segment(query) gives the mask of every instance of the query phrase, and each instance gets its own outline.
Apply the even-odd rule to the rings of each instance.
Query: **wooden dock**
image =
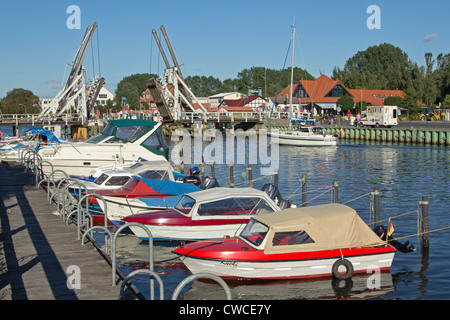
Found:
[[[24,172],[23,166],[16,163],[9,163],[1,162],[0,168],[0,300],[100,300],[137,299],[138,295],[131,289],[126,290],[124,297],[119,298],[120,283],[112,287],[111,266],[106,258],[101,255],[96,247],[90,241],[83,246],[77,238],[77,227],[72,224],[66,225],[59,215],[55,214],[56,206],[48,203],[45,191],[36,189],[35,177]],[[79,268],[79,282],[72,280],[75,275],[73,265]],[[68,278],[71,284],[79,283],[81,287],[72,289],[67,284]]]

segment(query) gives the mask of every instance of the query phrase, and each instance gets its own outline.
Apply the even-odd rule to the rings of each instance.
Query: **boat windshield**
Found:
[[[100,175],[94,182],[95,184],[100,185],[104,183],[109,176],[108,175],[103,173],[103,174]]]
[[[133,177],[123,186],[123,190],[124,189],[128,191],[133,191],[139,182],[139,179],[135,177]]]
[[[117,127],[110,123],[108,123],[101,133],[85,141],[87,143],[96,143],[105,142],[109,143],[126,142],[133,142],[150,130],[153,129],[153,126],[145,126],[137,125],[125,126]],[[112,138],[102,141],[108,137]]]
[[[156,180],[170,180],[170,177],[168,171],[164,170],[149,170],[139,173],[139,177],[140,176],[144,178]]]
[[[265,225],[260,222],[253,219],[250,220],[250,221],[241,233],[240,237],[245,240],[256,246],[260,246],[267,234],[269,229],[268,226]]]
[[[175,207],[175,209],[176,209],[182,213],[187,215],[195,204],[195,200],[192,198],[186,195],[184,195],[180,200]]]

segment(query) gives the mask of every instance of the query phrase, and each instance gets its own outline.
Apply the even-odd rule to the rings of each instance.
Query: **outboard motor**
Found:
[[[201,182],[200,177],[199,178],[200,171],[198,167],[192,167],[189,172],[189,174],[187,177],[183,178],[183,183],[192,183],[197,186],[200,186]]]
[[[211,176],[206,176],[204,180],[201,182],[200,187],[200,188],[204,190],[213,188],[218,187],[219,187],[219,185],[216,179],[217,178],[209,177]]]
[[[276,199],[274,198],[282,199],[282,197],[279,191],[278,187],[273,184],[265,184],[261,190],[267,193],[271,199]]]
[[[278,204],[278,205],[282,210],[285,209],[290,208],[292,204],[292,201],[291,200],[281,199]]]
[[[262,189],[262,191],[266,192],[272,200],[275,200],[277,205],[282,209],[290,208],[292,204],[292,202],[293,201],[284,199],[279,191],[278,187],[273,184],[265,184]]]
[[[399,251],[403,253],[407,253],[415,251],[415,248],[413,244],[409,244],[409,241],[407,241],[403,244],[400,242],[396,240],[391,236],[388,236],[388,240],[391,245]],[[387,231],[387,227],[382,225],[378,225],[372,230],[384,241],[386,241]]]

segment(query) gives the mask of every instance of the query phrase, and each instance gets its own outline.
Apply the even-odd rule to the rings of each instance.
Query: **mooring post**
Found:
[[[215,177],[215,166],[213,160],[211,163],[211,175],[214,179]]]
[[[338,188],[339,184],[338,180],[334,180],[333,183],[332,188],[333,186],[333,203],[338,203]]]
[[[249,182],[249,187],[252,188],[253,188],[252,170],[252,166],[250,165],[248,165],[247,171],[247,175]]]
[[[375,187],[372,192],[371,195],[372,193],[374,204],[374,225],[375,227],[379,225],[380,217],[380,205],[379,198],[380,194],[379,189],[378,187]]]
[[[274,183],[277,188],[279,184],[279,174],[278,169],[275,169],[274,176]]]
[[[235,184],[234,183],[234,171],[233,162],[230,162],[230,188],[234,188]]]
[[[307,180],[307,176],[306,174],[302,174],[302,206],[305,207],[307,206],[307,186],[306,184]]]
[[[429,223],[428,206],[429,202],[428,201],[428,196],[423,196],[421,202],[420,200],[422,219],[422,247],[424,248],[428,248],[429,246],[429,237],[428,233],[429,229]]]
[[[205,167],[204,158],[202,155],[201,170],[201,180],[203,181],[205,177]]]

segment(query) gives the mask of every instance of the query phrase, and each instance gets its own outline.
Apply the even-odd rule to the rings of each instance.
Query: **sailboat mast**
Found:
[[[292,118],[293,102],[292,104],[293,94],[293,83],[294,65],[294,58],[295,40],[295,25],[293,26],[292,43],[292,53],[291,68],[291,72],[290,99],[290,119]]]

